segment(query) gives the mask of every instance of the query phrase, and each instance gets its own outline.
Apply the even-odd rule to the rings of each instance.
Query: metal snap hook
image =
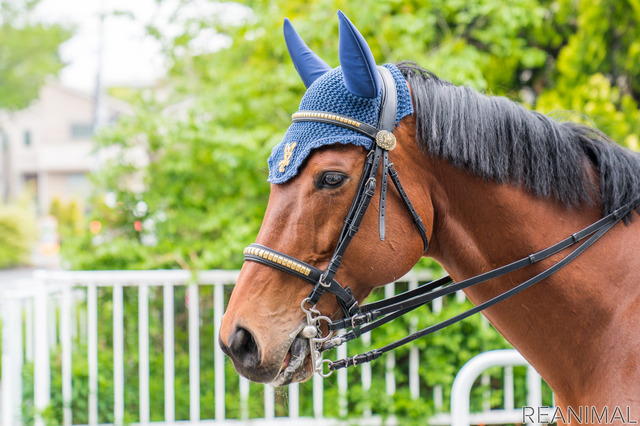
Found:
[[[310,339],[315,343],[320,344],[319,346],[321,347],[323,343],[329,340],[333,337],[333,332],[328,332],[330,333],[326,336],[322,337],[323,336],[312,338]]]
[[[310,307],[311,308],[307,309],[305,308],[305,304],[309,303],[310,304],[310,299],[309,297],[305,297],[301,302],[300,306],[303,311],[303,312],[308,313],[312,309],[314,309],[315,305],[310,305]]]
[[[326,321],[328,325],[332,323],[332,320],[328,317],[323,315],[319,315],[319,316],[314,317],[314,321],[317,323],[321,321]]]
[[[324,373],[322,364],[326,364],[330,367],[332,363],[332,361],[328,360],[321,360],[319,364],[316,367],[316,373],[320,375],[321,377],[326,378],[331,376],[335,371],[336,370],[329,370],[329,372],[328,373]]]
[[[328,330],[328,332],[326,336],[322,336],[322,330],[320,326],[320,322],[323,321],[328,322],[326,323],[331,325],[332,321],[329,317],[322,315],[318,315],[320,316],[313,317],[311,318],[312,324],[316,326],[318,330],[319,336],[313,340],[316,340],[323,343],[324,342],[333,336],[334,332],[330,330]]]

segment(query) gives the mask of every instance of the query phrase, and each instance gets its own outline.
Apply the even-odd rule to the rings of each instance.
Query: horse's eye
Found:
[[[333,189],[338,187],[342,185],[346,180],[347,176],[341,173],[337,172],[324,172],[316,182],[316,187],[319,189]]]

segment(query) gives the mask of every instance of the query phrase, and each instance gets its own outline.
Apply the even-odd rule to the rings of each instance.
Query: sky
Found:
[[[174,13],[180,0],[165,0],[161,2],[154,0],[42,0],[36,11],[37,19],[49,23],[57,22],[74,25],[76,29],[73,37],[61,47],[61,56],[64,62],[68,64],[60,73],[59,78],[63,85],[87,92],[93,92],[95,85],[98,60],[101,11],[107,11],[103,29],[103,52],[102,81],[105,86],[149,86],[164,74],[166,67],[159,42],[146,34],[145,26],[151,23],[160,27],[163,33],[171,35],[180,33],[186,19],[196,16],[217,15],[225,19],[237,19],[246,15],[246,11],[236,8],[225,7],[207,0],[192,0],[180,9],[180,16],[176,17]],[[229,41],[211,31],[205,30],[197,42],[206,50],[213,50],[229,44]],[[114,16],[113,11],[121,12]]]

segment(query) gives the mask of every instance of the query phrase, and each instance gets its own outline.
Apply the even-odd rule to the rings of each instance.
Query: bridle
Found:
[[[394,79],[389,70],[383,67],[378,67],[382,83],[382,96],[377,127],[342,115],[321,111],[298,111],[292,115],[293,122],[306,121],[320,122],[344,127],[365,135],[375,141],[367,156],[356,192],[333,254],[326,269],[322,270],[286,254],[255,243],[248,246],[244,251],[244,260],[257,262],[291,274],[313,285],[313,289],[301,303],[301,308],[306,315],[307,325],[299,335],[309,340],[311,358],[314,371],[324,377],[331,375],[335,370],[372,361],[384,353],[464,319],[522,291],[556,272],[576,258],[630,212],[640,200],[617,209],[596,222],[556,244],[509,264],[456,283],[447,276],[387,299],[359,306],[349,287],[343,287],[334,279],[348,245],[357,231],[375,191],[378,168],[382,163],[382,170],[379,211],[379,232],[381,241],[385,239],[385,207],[389,176],[418,229],[426,253],[429,243],[423,223],[409,199],[389,158],[389,153],[397,144],[394,133],[397,107],[397,93]],[[578,247],[544,271],[503,293],[445,321],[432,325],[395,342],[362,354],[335,361],[323,360],[322,352],[357,338],[363,334],[438,298],[498,277],[536,263],[585,240]],[[314,307],[325,292],[334,294],[344,315],[342,319],[333,321]],[[329,332],[323,336],[320,326],[325,321]],[[343,329],[349,331],[334,337],[334,333]],[[329,372],[324,374],[323,363],[328,364]]]

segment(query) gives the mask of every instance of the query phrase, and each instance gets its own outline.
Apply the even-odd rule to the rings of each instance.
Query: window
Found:
[[[67,182],[66,189],[67,187],[67,193],[76,197],[84,198],[90,196],[90,183],[88,177],[86,173],[69,173],[66,178]]]
[[[25,130],[24,133],[24,144],[26,147],[30,147],[32,143],[32,138],[31,131],[29,130]]]
[[[93,135],[93,125],[90,123],[72,123],[70,131],[72,139],[90,139]]]

